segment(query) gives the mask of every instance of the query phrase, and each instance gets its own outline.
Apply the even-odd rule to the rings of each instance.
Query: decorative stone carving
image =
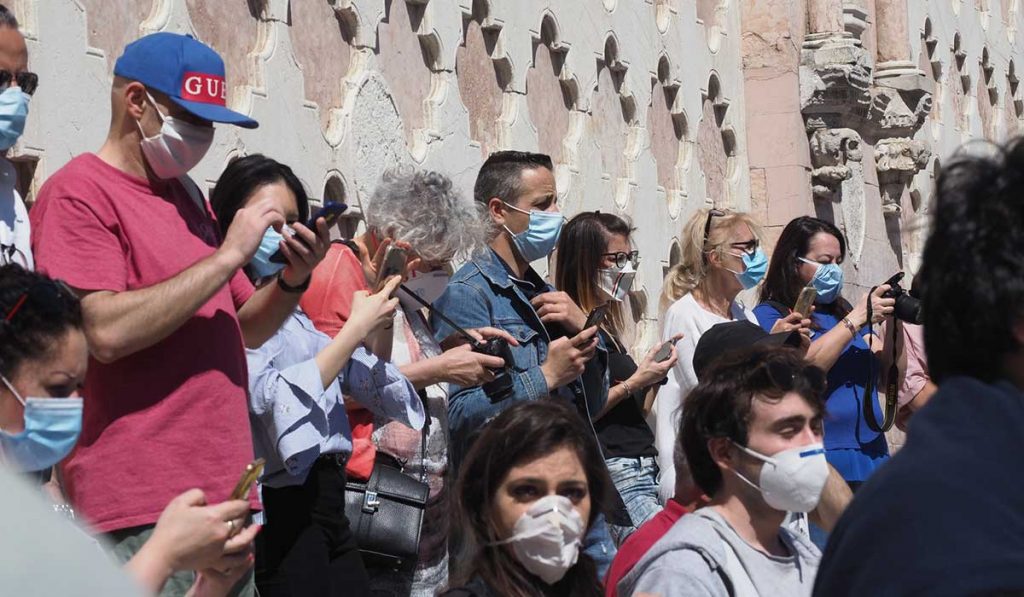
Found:
[[[838,129],[819,129],[812,134],[810,140],[811,157],[813,168],[811,172],[812,190],[815,200],[828,201],[837,201],[841,183],[851,178],[853,173],[849,162],[862,162],[861,139],[857,132],[848,128]]]
[[[903,138],[886,138],[875,143],[875,166],[882,198],[882,212],[887,217],[895,217],[901,215],[902,209],[900,202],[903,192],[917,173],[927,165],[931,157],[931,152],[925,143],[918,140]]]
[[[856,116],[865,113],[870,104],[871,67],[869,55],[850,38],[832,37],[828,43],[815,47],[808,48],[806,43],[801,55],[800,78],[801,108],[807,120],[807,129],[841,127],[847,116]]]

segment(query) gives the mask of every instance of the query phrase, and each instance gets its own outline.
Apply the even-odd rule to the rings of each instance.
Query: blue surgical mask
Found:
[[[514,246],[521,256],[528,262],[548,257],[554,249],[558,239],[565,220],[561,213],[532,210],[528,212],[506,203],[504,204],[511,209],[529,215],[529,223],[526,230],[518,234],[513,234],[506,226],[505,229],[512,238]]]
[[[768,267],[768,259],[763,250],[757,249],[753,254],[744,252],[740,255],[734,255],[740,257],[744,265],[744,272],[737,272],[730,270],[737,278],[745,290],[753,288],[759,284],[766,274]]]
[[[0,460],[22,472],[28,472],[44,470],[58,463],[70,453],[80,435],[82,424],[83,403],[81,398],[33,398],[23,399],[6,378],[0,375],[1,380],[24,407],[24,430],[16,435],[0,430]]]
[[[29,109],[30,96],[17,87],[12,86],[0,93],[0,150],[6,150],[13,146],[23,133]]]
[[[840,295],[843,287],[844,275],[842,268],[837,264],[833,263],[823,264],[801,257],[800,260],[806,263],[818,266],[815,274],[811,281],[811,284],[817,292],[817,302],[824,304],[830,304],[836,301]]]
[[[284,268],[286,264],[280,263],[276,263],[269,261],[270,257],[276,253],[280,248],[280,244],[284,237],[272,227],[268,227],[255,254],[249,264],[249,266],[257,278],[260,279],[274,275]]]

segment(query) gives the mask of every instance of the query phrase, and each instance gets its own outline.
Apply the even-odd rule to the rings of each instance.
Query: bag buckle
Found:
[[[377,492],[371,491],[367,491],[364,496],[362,511],[367,514],[373,514],[378,510],[380,503]]]

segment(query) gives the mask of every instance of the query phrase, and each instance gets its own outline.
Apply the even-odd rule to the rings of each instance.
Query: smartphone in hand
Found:
[[[670,358],[674,344],[674,340],[668,340],[663,343],[654,356],[655,362],[662,363]]]
[[[390,245],[387,249],[384,257],[380,272],[378,272],[376,288],[373,292],[379,292],[391,277],[396,275],[401,276],[404,274],[408,258],[407,251],[394,245]]]
[[[305,226],[316,233],[316,223],[319,218],[323,217],[326,221],[328,227],[333,226],[341,216],[348,208],[347,204],[338,202],[328,201],[312,215],[305,224]],[[277,263],[286,263],[287,261],[282,251],[279,248],[269,259],[270,262]]]
[[[262,472],[266,461],[262,458],[257,458],[248,464],[244,470],[240,479],[231,494],[230,500],[243,500],[247,498],[251,488]]]
[[[594,308],[588,315],[582,330],[590,329],[588,328],[598,325],[602,322],[610,307],[609,302]]]
[[[810,317],[811,313],[810,310],[817,298],[817,292],[812,286],[807,286],[802,289],[794,306],[792,311],[799,313],[805,317]]]

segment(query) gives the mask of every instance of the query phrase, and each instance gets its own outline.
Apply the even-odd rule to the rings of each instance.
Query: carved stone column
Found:
[[[845,30],[844,23],[843,0],[809,0],[807,5],[808,23],[808,33],[805,37],[803,45],[804,49],[815,49],[830,44],[853,43],[853,35]]]
[[[875,72],[875,83],[882,85],[884,79],[908,76],[915,77],[924,75],[911,58],[906,0],[875,0],[876,20],[877,56]]]

